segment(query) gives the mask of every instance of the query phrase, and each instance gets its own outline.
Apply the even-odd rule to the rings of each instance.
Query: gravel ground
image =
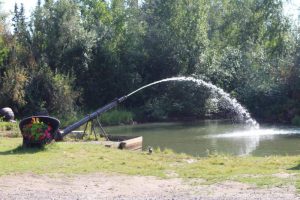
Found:
[[[41,199],[45,200],[49,199],[53,200],[68,199],[80,199],[84,200],[95,199],[108,199],[125,200],[134,199],[141,200],[147,199],[152,200],[157,199],[161,200],[168,199],[196,199],[219,200],[249,200],[253,199],[274,200],[300,200],[300,196],[296,193],[296,189],[292,186],[286,187],[262,189],[249,185],[236,182],[228,181],[211,185],[201,185],[201,180],[194,179],[187,181],[180,179],[160,179],[153,177],[131,176],[112,174],[106,174],[96,173],[98,174],[74,175],[70,176],[64,175],[45,175],[25,174],[4,176],[0,177],[0,200],[22,200]]]

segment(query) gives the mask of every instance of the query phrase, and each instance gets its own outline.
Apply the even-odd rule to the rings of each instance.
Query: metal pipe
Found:
[[[94,119],[98,116],[107,111],[115,107],[120,103],[127,99],[127,98],[126,94],[124,97],[118,98],[104,106],[100,108],[94,112],[88,115],[82,119],[67,127],[63,130],[59,131],[60,137],[62,138],[73,131],[74,130],[75,130],[81,126],[89,121]]]

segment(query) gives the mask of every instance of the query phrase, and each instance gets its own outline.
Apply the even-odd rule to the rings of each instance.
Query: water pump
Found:
[[[81,126],[90,121],[96,118],[105,112],[115,107],[120,103],[126,100],[128,96],[127,95],[116,99],[83,118],[75,123],[68,126],[64,130],[59,130],[60,121],[54,117],[46,116],[42,116],[38,115],[25,118],[20,121],[19,125],[23,138],[23,146],[28,147],[41,147],[49,143],[53,140],[59,141],[63,139],[67,135]]]

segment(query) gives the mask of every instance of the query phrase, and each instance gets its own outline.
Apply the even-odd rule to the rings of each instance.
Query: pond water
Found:
[[[236,155],[252,155],[256,156],[277,155],[300,155],[300,127],[280,126],[273,126],[263,125],[258,129],[246,127],[242,125],[232,124],[228,122],[209,120],[195,123],[161,123],[147,124],[127,126],[107,127],[106,130],[109,134],[116,135],[130,135],[143,136],[143,148],[146,149],[150,146],[154,148],[158,147],[162,149],[167,148],[179,153],[185,153],[197,156],[206,156],[213,153]]]

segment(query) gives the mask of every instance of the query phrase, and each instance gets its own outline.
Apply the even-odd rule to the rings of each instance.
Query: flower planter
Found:
[[[28,147],[41,147],[49,143],[53,140],[58,129],[60,124],[59,120],[55,118],[47,116],[32,116],[22,120],[19,125],[23,138],[23,146]]]

